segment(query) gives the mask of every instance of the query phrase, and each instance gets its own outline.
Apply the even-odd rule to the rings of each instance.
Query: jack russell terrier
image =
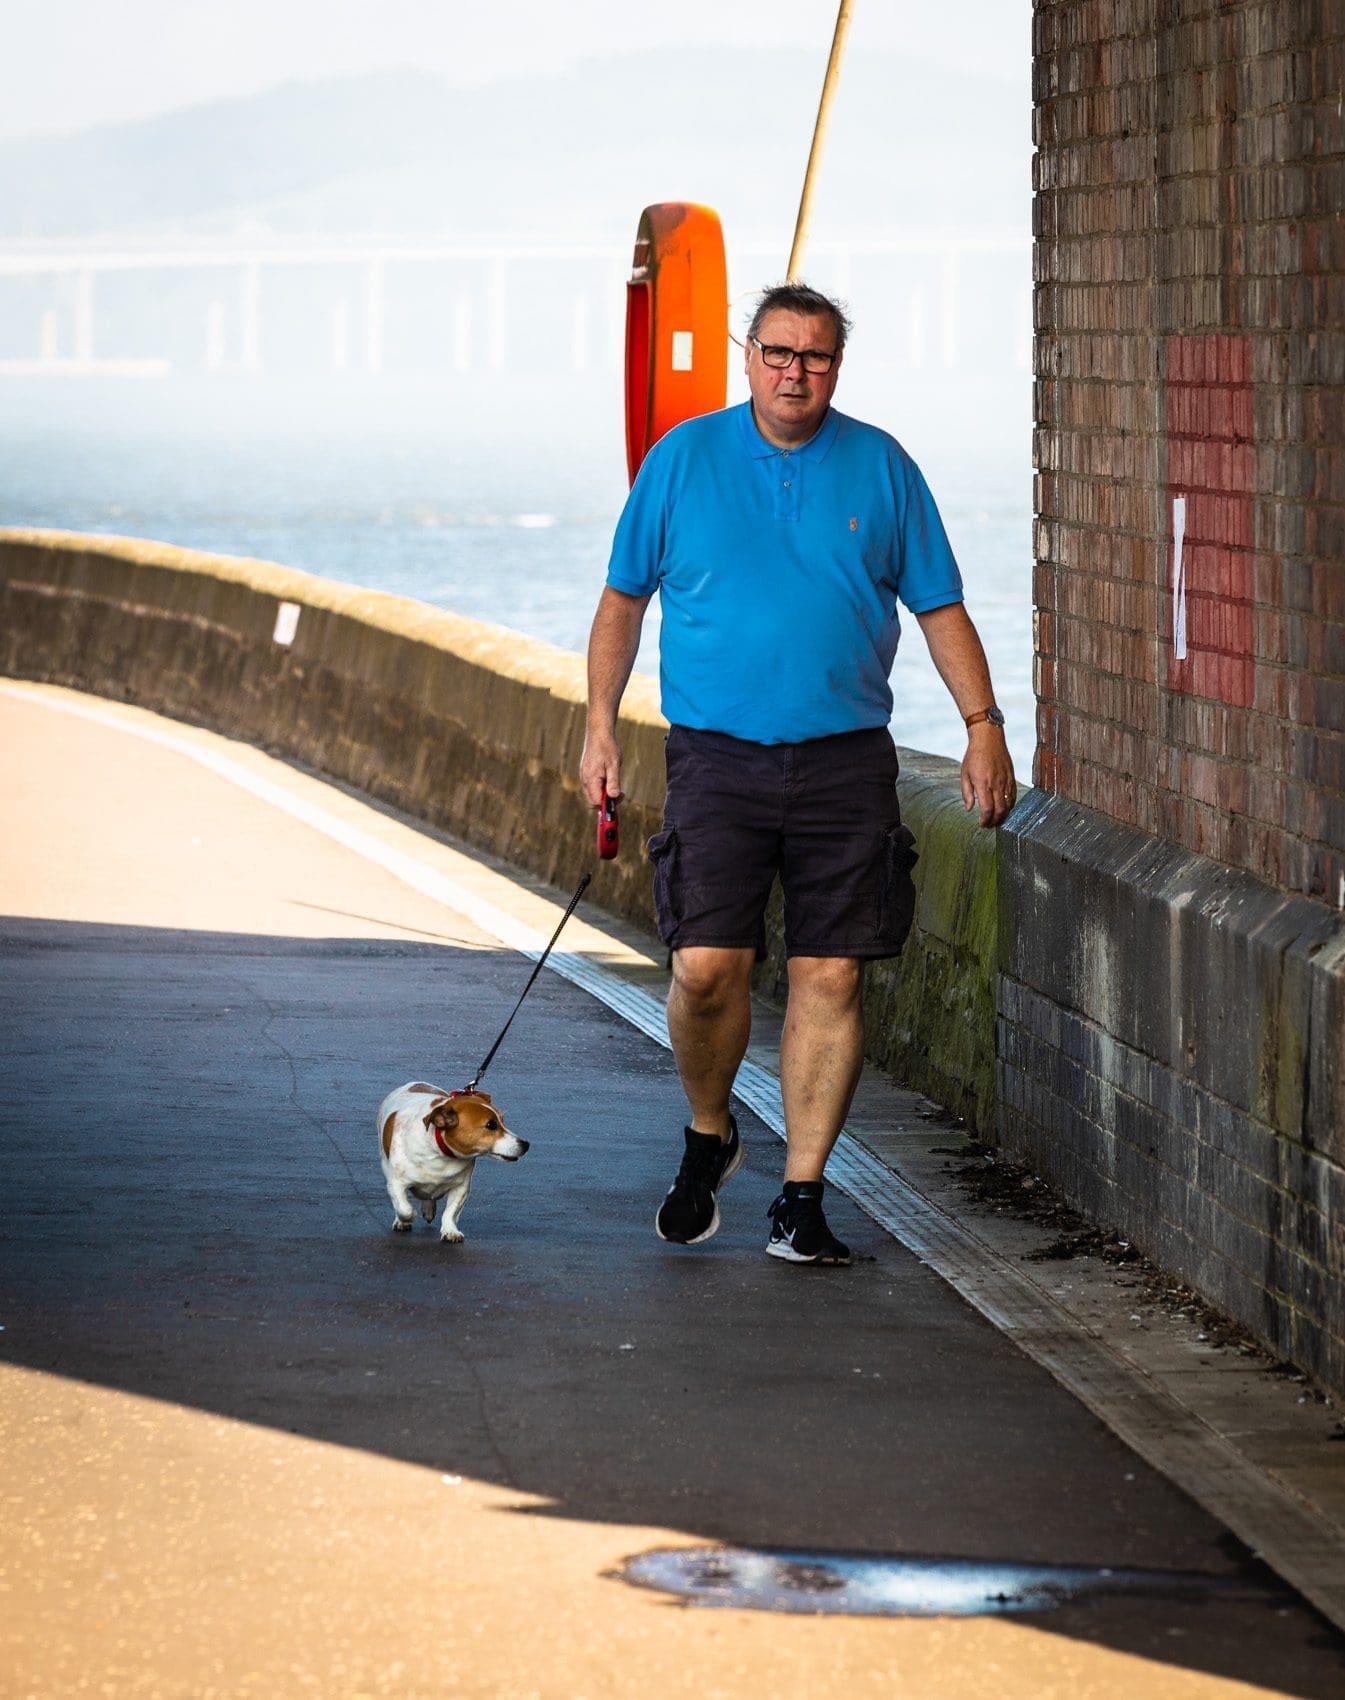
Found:
[[[412,1082],[392,1091],[380,1104],[377,1121],[383,1172],[395,1215],[394,1232],[410,1232],[416,1200],[427,1223],[434,1223],[440,1199],[445,1201],[440,1240],[455,1244],[465,1240],[456,1223],[469,1194],[475,1160],[482,1155],[513,1162],[530,1148],[506,1128],[489,1095],[481,1091],[450,1092],[422,1082]]]

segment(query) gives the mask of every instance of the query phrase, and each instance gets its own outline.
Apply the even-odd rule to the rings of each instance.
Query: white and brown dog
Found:
[[[380,1104],[377,1121],[383,1172],[395,1215],[394,1232],[410,1232],[416,1200],[426,1221],[433,1224],[441,1198],[445,1201],[440,1239],[455,1244],[465,1238],[456,1223],[469,1194],[476,1158],[490,1155],[512,1163],[529,1150],[528,1142],[510,1133],[486,1092],[450,1092],[422,1082],[412,1082],[392,1091]]]

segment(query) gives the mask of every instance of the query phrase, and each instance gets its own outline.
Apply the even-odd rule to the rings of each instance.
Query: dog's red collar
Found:
[[[461,1153],[456,1152],[446,1141],[442,1131],[437,1125],[432,1123],[432,1128],[437,1146],[446,1157],[457,1160],[466,1160]]]
[[[441,1152],[447,1157],[457,1160],[467,1160],[462,1154],[455,1151],[446,1141],[440,1128],[435,1124],[431,1123],[436,1143]],[[446,1095],[450,1099],[477,1095],[473,1087],[450,1090]]]

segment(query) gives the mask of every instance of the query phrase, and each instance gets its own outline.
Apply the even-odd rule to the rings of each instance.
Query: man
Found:
[[[849,322],[836,302],[804,286],[782,285],[762,295],[745,343],[750,402],[683,423],[647,455],[620,521],[589,644],[589,713],[580,780],[589,805],[622,792],[616,720],[651,594],[661,594],[661,688],[669,730],[664,828],[649,843],[660,932],[673,953],[667,1027],[690,1110],[681,1168],[655,1219],[663,1240],[698,1245],[718,1230],[718,1192],[743,1161],[729,1096],[750,1035],[750,969],[764,952],[764,906],[777,873],[784,892],[789,991],[780,1058],[787,1145],[784,1190],[772,1206],[768,1253],[796,1263],[848,1264],[850,1252],[829,1230],[822,1207],[823,1168],[846,1117],[863,1062],[862,962],[899,953],[913,915],[912,837],[899,821],[888,677],[898,638],[898,599],[918,620],[935,663],[970,730],[961,776],[964,801],[988,828],[1002,822],[1015,802],[1015,780],[981,642],[962,604],[962,583],[934,502],[916,466],[891,436],[832,410]]]

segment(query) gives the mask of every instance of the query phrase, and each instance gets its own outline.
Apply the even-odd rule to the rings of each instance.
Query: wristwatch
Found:
[[[965,725],[969,729],[983,722],[988,722],[1002,729],[1005,725],[1005,717],[1002,711],[995,705],[991,705],[978,712],[965,717]]]

